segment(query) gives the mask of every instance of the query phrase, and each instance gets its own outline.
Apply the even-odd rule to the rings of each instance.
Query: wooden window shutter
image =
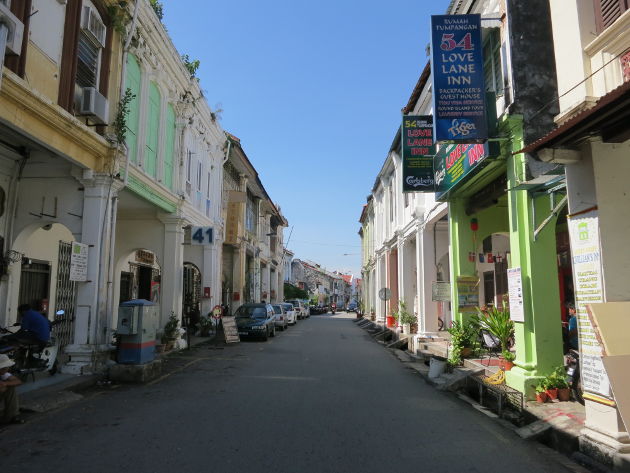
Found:
[[[80,29],[80,23],[82,7],[82,0],[68,0],[66,7],[66,14],[62,50],[62,56],[60,70],[58,104],[67,111],[73,112],[74,100],[75,80],[77,68],[77,59],[78,37]]]
[[[597,32],[600,33],[613,24],[628,8],[630,0],[594,0],[595,14]]]

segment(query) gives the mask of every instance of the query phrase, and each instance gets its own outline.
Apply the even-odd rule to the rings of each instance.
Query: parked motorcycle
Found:
[[[56,312],[56,318],[50,323],[51,327],[51,336],[49,341],[45,345],[39,344],[29,344],[17,343],[14,341],[5,340],[7,336],[15,333],[9,329],[0,329],[6,336],[0,336],[0,353],[8,355],[15,362],[14,371],[16,375],[22,379],[26,379],[28,375],[37,372],[48,371],[50,375],[56,374],[58,367],[57,357],[59,348],[58,341],[54,334],[54,327],[62,322],[66,321],[65,311],[60,310]]]
[[[579,352],[571,348],[565,356],[565,366],[567,373],[567,380],[573,396],[576,401],[582,404],[585,404],[582,395],[582,388],[580,368]]]
[[[335,315],[336,305],[337,304],[332,304],[331,307],[331,311],[332,315]]]

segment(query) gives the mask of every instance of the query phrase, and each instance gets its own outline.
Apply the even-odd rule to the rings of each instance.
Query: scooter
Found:
[[[579,352],[571,348],[565,356],[565,365],[567,373],[567,381],[575,400],[581,404],[585,404],[582,395],[582,388],[580,368]]]
[[[17,344],[13,341],[7,341],[0,337],[0,353],[7,354],[15,363],[14,371],[20,378],[25,379],[28,375],[37,372],[48,371],[50,375],[54,375],[58,370],[58,363],[57,358],[59,346],[57,338],[52,333],[50,339],[45,345],[37,344]],[[65,321],[65,311],[59,309],[56,313],[55,321],[50,322],[51,328],[51,332],[53,331],[55,326]],[[0,329],[8,335],[15,333],[7,329]]]
[[[333,304],[331,306],[331,311],[332,315],[335,315],[336,306],[337,305]]]

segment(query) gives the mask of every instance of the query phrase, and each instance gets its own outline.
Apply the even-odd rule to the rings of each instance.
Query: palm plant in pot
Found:
[[[477,308],[477,313],[471,316],[471,322],[476,325],[479,329],[487,331],[499,341],[502,354],[509,353],[510,342],[514,334],[514,323],[510,318],[510,314],[509,309],[505,306],[501,309],[492,307]]]
[[[450,341],[450,345],[449,364],[455,366],[461,364],[462,359],[470,355],[472,351],[472,349],[477,332],[474,324],[465,322],[453,321],[447,330],[451,336]]]

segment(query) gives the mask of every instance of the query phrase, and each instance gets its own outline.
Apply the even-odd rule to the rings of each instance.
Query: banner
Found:
[[[573,217],[569,217],[568,222],[572,259],[580,356],[582,385],[584,390],[602,396],[607,399],[611,398],[609,381],[602,360],[602,346],[597,338],[587,311],[586,304],[604,302],[603,297],[602,271],[600,255],[598,216],[596,210]]]
[[[488,136],[485,105],[485,93],[481,33],[481,18],[479,14],[469,15],[440,15],[431,17],[432,40],[431,45],[431,67],[433,82],[434,138],[436,142],[456,142],[473,143],[485,141]]]
[[[403,173],[402,180],[402,192],[434,192],[433,156],[435,153],[435,149],[433,145],[433,127],[432,116],[403,116],[401,140]]]

